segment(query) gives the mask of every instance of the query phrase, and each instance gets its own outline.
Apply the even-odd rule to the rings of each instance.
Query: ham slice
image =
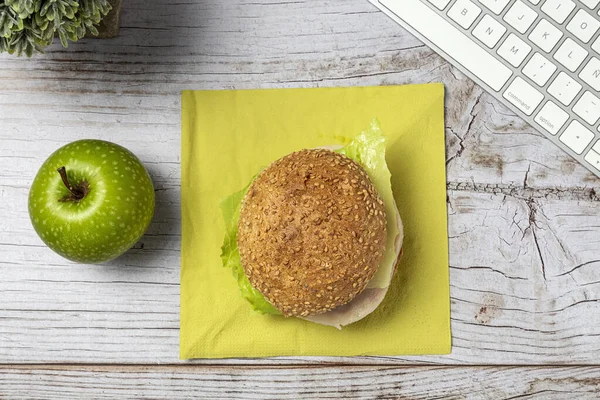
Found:
[[[364,318],[375,310],[383,301],[388,291],[392,279],[402,252],[402,246],[404,235],[403,226],[396,204],[394,204],[396,211],[396,216],[398,227],[398,234],[395,239],[394,244],[394,248],[396,255],[394,265],[390,266],[381,266],[378,268],[389,267],[390,272],[386,287],[380,288],[370,288],[368,287],[350,302],[331,311],[325,313],[303,318],[304,319],[319,324],[336,327],[338,329],[358,321]]]

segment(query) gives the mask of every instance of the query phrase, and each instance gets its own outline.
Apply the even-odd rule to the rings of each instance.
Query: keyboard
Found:
[[[397,22],[422,40],[562,149],[600,178],[600,0],[369,0]]]

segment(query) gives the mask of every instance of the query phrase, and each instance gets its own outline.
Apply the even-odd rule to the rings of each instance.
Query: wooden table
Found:
[[[87,40],[63,49],[57,46],[31,60],[0,55],[0,364],[0,398],[100,398],[127,397],[162,398],[353,398],[596,399],[600,397],[600,181],[454,68],[375,9],[366,0],[312,1],[183,0],[171,3],[158,0],[125,0],[120,37],[114,40]],[[180,94],[183,89],[263,88],[406,84],[439,81],[446,83],[447,153],[453,350],[450,356],[338,358],[287,358],[182,362],[178,360],[180,233]],[[149,232],[133,250],[108,265],[91,266],[68,263],[45,247],[30,226],[26,205],[29,185],[43,160],[59,146],[80,138],[101,138],[123,144],[139,156],[148,168],[156,185],[157,213]]]

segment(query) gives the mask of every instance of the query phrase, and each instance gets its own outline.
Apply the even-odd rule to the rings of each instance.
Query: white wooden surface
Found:
[[[504,367],[500,368],[482,367],[455,368],[451,367],[376,367],[352,366],[324,368],[290,367],[253,368],[204,366],[122,367],[88,366],[79,368],[46,366],[33,368],[15,367],[0,369],[0,386],[8,399],[18,397],[26,390],[33,398],[58,399],[69,397],[103,399],[126,398],[208,399],[311,399],[320,398],[367,399],[409,399],[413,400],[450,399],[526,399],[539,398],[551,400],[563,400],[570,397],[577,399],[598,399],[600,371],[590,367],[567,368],[563,367],[527,368]]]
[[[83,41],[66,50],[54,45],[47,54],[30,60],[0,55],[0,364],[0,398],[82,396],[162,397],[217,396],[217,390],[237,398],[285,397],[478,398],[565,398],[566,393],[577,392],[579,398],[599,398],[600,311],[600,181],[364,0],[324,1],[185,0],[173,3],[156,0],[126,0],[119,39]],[[453,352],[444,357],[286,358],[179,363],[178,357],[179,312],[180,180],[180,90],[187,89],[256,88],[402,84],[443,81],[447,89],[447,150]],[[30,226],[26,205],[28,188],[40,164],[57,147],[80,138],[103,138],[127,146],[147,164],[157,189],[157,215],[147,235],[131,252],[105,266],[87,266],[68,263],[44,247]]]

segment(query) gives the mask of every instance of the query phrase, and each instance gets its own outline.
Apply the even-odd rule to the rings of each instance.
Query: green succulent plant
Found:
[[[69,41],[76,41],[85,36],[88,32],[94,35],[98,35],[97,26],[112,8],[108,0],[0,0],[0,53],[6,52],[19,55],[25,54],[30,57],[35,52],[43,52],[43,48],[51,44],[55,36],[58,36],[63,46],[67,47]]]

